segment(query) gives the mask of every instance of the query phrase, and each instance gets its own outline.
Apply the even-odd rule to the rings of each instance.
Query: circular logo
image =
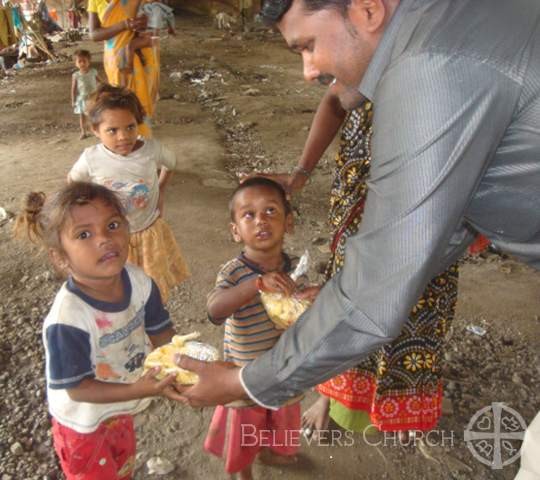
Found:
[[[464,433],[464,438],[470,451],[477,460],[493,469],[500,469],[512,463],[519,458],[521,445],[527,427],[524,420],[518,412],[502,403],[495,402],[490,405],[476,412],[471,419]]]

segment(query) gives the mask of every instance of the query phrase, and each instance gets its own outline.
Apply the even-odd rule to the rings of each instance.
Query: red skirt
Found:
[[[263,448],[267,447],[277,454],[286,456],[295,454],[300,446],[301,428],[300,402],[287,406],[274,411],[260,407],[233,408],[222,406],[216,407],[204,445],[206,451],[220,457],[225,457],[225,469],[227,473],[233,473],[240,472],[253,463],[258,452]]]

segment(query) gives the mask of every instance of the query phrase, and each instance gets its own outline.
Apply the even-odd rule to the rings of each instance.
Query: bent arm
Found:
[[[160,172],[158,182],[160,191],[163,193],[165,189],[166,186],[170,180],[173,174],[173,171],[164,166],[162,166]]]
[[[291,191],[297,191],[303,188],[308,178],[308,174],[312,172],[335,137],[345,118],[346,112],[341,105],[339,99],[333,90],[333,87],[329,87],[322,98],[318,106],[312,122],[308,137],[304,146],[302,154],[296,168],[291,175],[290,184]]]
[[[240,308],[250,302],[257,294],[258,290],[256,284],[256,275],[253,278],[245,281],[233,287],[227,288],[216,288],[209,294],[207,302],[207,310],[212,323],[221,324],[227,318]]]
[[[128,22],[127,20],[115,23],[115,24],[109,27],[102,27],[99,18],[97,14],[89,11],[89,36],[91,40],[96,42],[101,41],[107,40],[111,38],[124,31],[129,29]]]
[[[390,67],[394,70],[382,78],[374,101],[375,111],[371,174],[364,216],[359,232],[347,241],[344,267],[322,289],[313,306],[290,328],[283,334],[277,344],[242,370],[241,379],[244,389],[259,404],[272,408],[281,404],[287,399],[349,368],[398,335],[413,305],[430,279],[458,257],[466,245],[464,240],[452,247],[456,233],[464,230],[464,212],[510,121],[519,93],[519,85],[486,64],[476,65],[472,60],[456,58],[451,62],[432,57],[409,57]]]
[[[322,98],[318,106],[312,122],[310,130],[298,165],[308,171],[312,171],[336,135],[346,115],[346,111],[342,107],[339,100],[332,87],[329,87]]]
[[[68,394],[71,399],[78,402],[97,403],[95,404],[127,401],[142,398],[141,392],[135,384],[128,384],[104,382],[90,378],[86,378],[75,387],[67,389]]]

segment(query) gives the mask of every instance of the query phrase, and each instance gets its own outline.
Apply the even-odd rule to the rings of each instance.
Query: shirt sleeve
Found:
[[[68,178],[72,181],[91,181],[91,179],[88,162],[87,161],[85,152],[83,152],[79,158],[75,163],[68,174]]]
[[[46,335],[47,349],[49,354],[48,365],[48,371],[49,375],[48,382],[49,388],[54,389],[66,389],[76,387],[84,378],[94,378],[94,372],[92,368],[90,339],[89,333],[79,328],[63,324],[52,324],[46,330]]]
[[[372,163],[364,216],[358,233],[347,240],[345,266],[324,286],[314,304],[296,323],[283,334],[275,347],[242,369],[241,380],[246,391],[257,403],[273,409],[289,398],[352,367],[371,353],[398,336],[411,308],[430,279],[456,260],[466,246],[464,231],[466,224],[465,210],[509,123],[519,95],[519,84],[498,71],[496,66],[456,56],[450,60],[447,56],[431,52],[405,58],[390,66],[381,79],[374,100],[375,111],[372,144]]]
[[[151,292],[145,307],[145,330],[148,335],[155,335],[160,333],[173,326],[168,312],[163,305],[159,289],[154,281],[152,280]]]
[[[157,154],[157,158],[156,163],[159,168],[163,166],[170,170],[174,170],[176,166],[176,157],[175,153],[160,143],[156,141]]]

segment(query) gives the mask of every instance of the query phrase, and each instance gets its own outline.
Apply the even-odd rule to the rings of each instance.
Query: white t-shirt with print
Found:
[[[126,210],[131,232],[134,233],[145,229],[152,225],[159,215],[158,203],[159,199],[159,184],[157,170],[163,166],[172,171],[176,165],[176,158],[174,153],[160,144],[157,140],[139,138],[145,145],[125,156],[113,153],[102,144],[98,144],[85,149],[69,173],[69,178],[74,181],[86,181],[102,185],[118,193],[121,200]]]
[[[70,278],[65,282],[56,296],[50,311],[45,320],[43,328],[43,339],[46,356],[47,395],[50,413],[58,422],[80,433],[88,433],[96,430],[104,420],[117,415],[135,413],[145,408],[150,403],[150,398],[101,404],[75,401],[69,397],[67,389],[75,387],[87,378],[116,383],[133,383],[141,376],[144,358],[152,349],[148,335],[155,335],[172,326],[168,313],[163,306],[157,285],[140,268],[127,264],[122,272],[124,299],[119,303],[110,303],[96,300],[83,293]]]

